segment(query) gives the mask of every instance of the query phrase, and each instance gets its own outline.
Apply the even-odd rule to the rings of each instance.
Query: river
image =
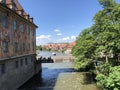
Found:
[[[73,63],[71,62],[63,62],[59,63],[42,63],[42,72],[32,78],[17,90],[99,90],[94,82],[91,78],[91,75],[89,73],[85,72],[75,72],[73,68]]]
[[[68,56],[70,54],[59,52],[47,51],[38,51],[38,55],[42,56],[43,57],[53,57],[54,56],[53,53],[55,53],[57,57],[58,56]]]

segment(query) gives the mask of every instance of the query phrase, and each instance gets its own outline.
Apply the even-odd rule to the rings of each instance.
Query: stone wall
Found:
[[[20,86],[23,84],[32,77],[39,72],[40,68],[41,68],[41,64],[39,63],[40,64],[35,64],[35,55],[25,55],[27,56],[18,57],[9,59],[1,60],[0,61],[0,90],[15,90]]]
[[[54,62],[74,62],[75,58],[74,56],[70,55],[66,56],[53,56],[52,58]]]

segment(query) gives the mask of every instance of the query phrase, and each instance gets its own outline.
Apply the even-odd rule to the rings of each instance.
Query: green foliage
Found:
[[[36,50],[43,50],[42,46],[36,46]]]
[[[105,64],[97,68],[97,70],[98,70],[100,74],[98,74],[96,78],[97,82],[97,84],[101,86],[106,90],[120,90],[120,77],[119,79],[120,73],[120,66],[116,66],[115,65],[115,61],[117,60],[118,56],[120,53],[120,42],[119,44],[120,40],[120,5],[116,3],[112,0],[99,0],[100,4],[103,5],[104,9],[103,10],[98,12],[95,16],[94,19],[95,21],[93,33],[97,34],[97,47],[95,51],[96,55],[96,57],[98,56],[100,51],[103,51],[105,55],[110,55],[112,52],[114,55],[113,59],[111,59],[112,61],[112,63],[109,61],[110,62],[107,64]],[[116,67],[112,67],[111,66],[111,65],[114,66],[113,65]],[[109,64],[110,63],[111,64],[110,66]]]
[[[97,82],[97,85],[102,86],[100,87],[104,88],[104,84],[105,86],[107,76],[106,76],[103,74],[98,74],[96,78]]]
[[[115,3],[114,0],[98,0],[101,5],[105,8],[106,7],[110,7],[114,6]]]
[[[102,65],[98,67],[97,66],[97,70],[99,71],[99,73],[105,74],[103,75],[108,76],[108,73],[109,75],[111,65],[108,63]]]
[[[116,3],[115,0],[98,0],[101,5],[103,6],[103,10],[102,10],[97,13],[96,14],[93,19],[95,23],[89,28],[82,31],[78,37],[76,42],[76,46],[73,47],[72,52],[72,53],[77,59],[75,62],[75,68],[79,70],[81,68],[85,68],[85,67],[90,65],[93,61],[97,61],[102,60],[104,63],[108,58],[108,62],[107,63],[102,65],[102,66],[97,67],[97,70],[99,73],[96,78],[97,82],[98,85],[102,86],[104,90],[120,90],[120,66],[116,66],[117,61],[120,54],[120,4]]]
[[[85,58],[92,61],[93,60],[98,60],[102,57],[108,56],[108,58],[110,58],[112,57],[116,62],[118,58],[118,56],[120,53],[120,21],[120,5],[114,2],[114,0],[99,0],[100,3],[103,7],[104,5],[103,10],[99,11],[94,17],[94,20],[95,22],[93,26],[89,28],[82,31],[78,37],[76,42],[76,46],[73,47],[72,52],[73,55],[81,60],[81,59]],[[101,51],[103,54],[102,56],[100,53]],[[78,58],[81,57],[82,55],[82,58]],[[111,56],[112,54],[113,56],[113,57]],[[104,58],[103,58],[104,60],[106,59]],[[78,62],[80,62],[79,60]]]
[[[79,69],[84,68],[87,66],[89,66],[90,63],[88,62],[91,62],[92,58],[94,58],[94,53],[92,53],[95,49],[96,48],[94,35],[92,33],[92,29],[90,28],[83,30],[83,33],[82,31],[78,37],[76,42],[78,43],[73,47],[72,52],[73,55],[76,56],[77,59],[75,63],[75,69]]]
[[[76,59],[75,64],[74,62],[74,66],[75,70],[80,71],[78,70],[84,69],[85,70],[87,66],[88,66],[90,62],[87,60],[83,60],[79,61],[79,59]]]
[[[108,90],[120,90],[120,66],[116,66],[114,67],[110,67],[110,71],[109,71],[108,75],[102,74],[98,74],[96,78],[97,82],[97,84],[103,88],[103,89]]]

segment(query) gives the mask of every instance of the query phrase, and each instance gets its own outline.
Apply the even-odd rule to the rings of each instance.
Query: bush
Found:
[[[120,66],[116,66],[114,67],[110,67],[110,74],[109,72],[107,77],[105,74],[98,74],[96,78],[97,82],[97,84],[103,88],[105,90],[120,90]]]
[[[104,64],[98,67],[97,68],[98,72],[103,74],[107,76],[109,74],[111,65],[108,63],[106,64]]]
[[[77,59],[74,64],[74,69],[77,71],[88,71],[90,68],[90,61],[86,59],[87,60],[79,60]]]

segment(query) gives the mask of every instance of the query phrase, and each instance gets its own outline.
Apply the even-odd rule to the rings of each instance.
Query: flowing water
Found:
[[[42,72],[30,79],[29,81],[19,88],[19,90],[99,90],[96,86],[96,85],[93,81],[91,77],[90,73],[85,72],[79,73],[81,72],[75,72],[73,68],[73,64],[70,62],[65,62],[67,63],[63,62],[65,63],[43,63],[42,66]]]

